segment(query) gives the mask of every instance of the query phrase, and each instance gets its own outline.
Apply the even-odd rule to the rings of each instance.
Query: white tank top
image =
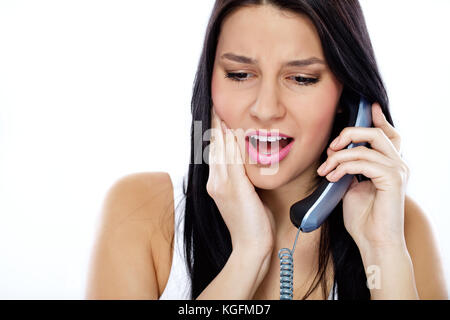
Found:
[[[184,176],[169,173],[172,181],[174,196],[174,224],[174,250],[172,263],[168,281],[164,290],[159,299],[162,300],[190,300],[191,292],[191,283],[188,271],[184,243],[184,230],[185,196],[183,192],[183,179],[187,188],[187,175],[182,175]],[[333,287],[329,294],[328,300],[337,300],[337,285],[335,282],[334,289],[334,298],[333,295]]]
[[[186,179],[186,187],[187,185],[187,177],[169,173],[172,181],[174,198],[174,249],[171,268],[168,281],[164,290],[159,299],[162,300],[190,300],[191,292],[191,283],[188,271],[187,258],[186,260],[184,241],[184,220],[185,200],[185,196],[183,192],[183,179]]]

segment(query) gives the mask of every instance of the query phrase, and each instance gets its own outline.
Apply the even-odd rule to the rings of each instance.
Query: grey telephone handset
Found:
[[[293,224],[299,229],[292,250],[285,248],[280,249],[278,255],[280,262],[280,300],[291,300],[293,297],[293,254],[299,232],[310,232],[319,228],[341,200],[350,186],[354,175],[350,174],[346,174],[336,182],[331,182],[324,176],[314,192],[307,197],[293,204],[290,209],[290,218]],[[358,108],[350,108],[350,113],[348,127],[372,127],[372,119],[371,104],[361,95]],[[361,143],[351,143],[345,148],[350,149],[361,145],[368,146],[366,141]],[[361,182],[361,175],[355,175]]]
[[[303,232],[309,232],[318,228],[325,220],[340,201],[351,184],[353,179],[353,175],[347,174],[336,182],[330,182],[324,177],[314,192],[306,198],[299,201],[292,205],[290,209],[290,218],[293,224]],[[350,109],[350,117],[348,126],[355,127],[372,127],[372,118],[371,105],[365,98],[361,97],[357,111]],[[349,149],[362,145],[368,146],[368,143],[364,142],[362,143],[351,143],[345,148]]]

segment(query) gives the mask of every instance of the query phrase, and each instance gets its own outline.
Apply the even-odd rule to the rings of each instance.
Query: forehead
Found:
[[[310,56],[323,57],[321,43],[315,27],[309,18],[304,15],[284,10],[278,9],[270,5],[257,5],[259,6],[242,7],[233,12],[228,16],[223,21],[218,43],[217,52],[226,51],[230,51],[242,53],[257,58],[261,57],[274,58],[284,58],[301,57],[306,58]]]

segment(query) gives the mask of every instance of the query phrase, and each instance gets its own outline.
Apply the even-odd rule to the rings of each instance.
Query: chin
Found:
[[[251,183],[256,187],[260,189],[269,190],[276,189],[289,181],[289,177],[287,175],[288,170],[280,165],[276,166],[264,166],[253,164],[246,164],[245,167],[247,175]]]

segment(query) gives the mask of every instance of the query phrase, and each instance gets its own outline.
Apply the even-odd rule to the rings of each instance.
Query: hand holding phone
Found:
[[[320,227],[325,220],[343,197],[353,181],[353,175],[347,174],[336,182],[330,182],[324,176],[315,191],[310,195],[292,205],[290,209],[290,218],[293,224],[303,232],[310,232]],[[355,127],[373,127],[371,105],[365,98],[361,96],[358,108],[350,108],[350,114],[348,126]],[[367,142],[361,143],[352,143],[347,146],[347,150],[361,145],[368,146]],[[362,178],[357,176],[359,181]]]

